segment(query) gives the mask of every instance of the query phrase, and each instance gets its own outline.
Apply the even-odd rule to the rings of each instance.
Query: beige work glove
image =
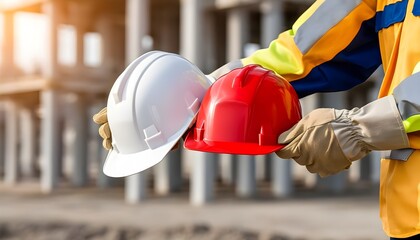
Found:
[[[407,135],[404,130],[402,120],[393,96],[388,96],[372,102],[361,108],[355,108],[351,110],[340,110],[323,108],[314,110],[302,119],[292,128],[279,136],[278,141],[281,144],[287,144],[287,146],[275,153],[280,157],[286,159],[294,159],[298,164],[303,165],[312,173],[317,173],[321,176],[328,176],[339,172],[349,167],[353,161],[357,160],[365,156],[372,150],[389,150],[400,149],[409,147],[409,143]]]
[[[105,107],[93,116],[93,121],[101,126],[99,128],[98,130],[99,134],[103,139],[103,146],[106,150],[110,150],[112,147],[112,142],[111,133],[108,122],[107,115],[107,108]]]

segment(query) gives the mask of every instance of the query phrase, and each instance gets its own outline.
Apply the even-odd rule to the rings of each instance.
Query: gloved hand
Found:
[[[323,108],[314,110],[302,119],[293,127],[279,136],[278,141],[281,144],[287,144],[287,146],[275,153],[280,157],[286,159],[293,158],[298,164],[303,165],[312,173],[317,173],[321,176],[328,176],[339,172],[349,167],[353,161],[357,160],[365,156],[372,150],[389,150],[400,149],[409,147],[408,137],[404,130],[402,120],[393,96],[388,96],[372,102],[361,108],[355,108],[351,110],[340,110]]]
[[[98,129],[99,134],[103,139],[103,146],[106,150],[110,150],[112,147],[112,142],[111,133],[108,122],[107,115],[107,108],[105,107],[93,116],[93,121],[98,124],[100,125],[99,130]]]
[[[107,107],[105,107],[93,116],[93,121],[99,125],[100,125],[99,129],[98,130],[99,134],[103,139],[103,144],[102,142],[103,147],[107,150],[111,150],[112,148],[112,136],[107,117]],[[171,149],[172,150],[177,149],[179,146],[179,142]],[[182,137],[185,138],[185,136]]]

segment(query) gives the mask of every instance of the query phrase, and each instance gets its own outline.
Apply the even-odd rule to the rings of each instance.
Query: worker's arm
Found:
[[[216,78],[234,68],[252,64],[258,64],[283,76],[292,84],[300,97],[317,92],[323,92],[347,90],[365,81],[378,67],[381,63],[377,34],[375,30],[375,15],[376,1],[349,1],[319,0],[314,3],[295,23],[291,29],[280,34],[276,40],[272,41],[269,48],[258,50],[249,57],[228,63],[211,74]]]
[[[322,176],[328,176],[339,172],[349,167],[353,161],[359,160],[373,150],[390,150],[410,148],[409,140],[404,128],[401,116],[394,97],[391,95],[386,97],[376,100],[360,108],[354,108],[350,110],[343,109],[323,108],[317,109],[311,112],[300,121],[292,128],[278,137],[278,143],[287,145],[276,153],[279,157],[287,159],[292,158],[298,163],[305,166],[311,173],[317,173]]]
[[[316,2],[295,24],[292,29],[283,33],[265,49],[259,50],[247,58],[241,60],[242,65],[257,64],[272,70],[288,79],[301,97],[317,92],[338,91],[348,89],[366,80],[381,63],[377,35],[375,28],[375,1],[326,1]],[[279,137],[279,143],[288,145],[276,154],[283,158],[293,158],[299,163],[306,166],[309,171],[325,176],[336,173],[350,166],[351,162],[361,158],[373,150],[391,150],[411,147],[407,133],[418,132],[420,128],[420,97],[418,97],[418,84],[420,80],[420,73],[414,73],[395,88],[393,95],[372,102],[363,107],[349,110],[323,109],[318,109],[312,112],[291,129]]]
[[[290,130],[280,135],[278,141],[288,146],[277,152],[277,155],[283,158],[292,158],[298,163],[305,166],[311,172],[326,176],[336,173],[349,167],[353,161],[363,158],[372,150],[395,150],[388,158],[398,160],[407,160],[414,148],[420,150],[420,146],[410,144],[410,135],[417,137],[420,130],[420,96],[418,92],[420,80],[420,61],[415,68],[412,75],[405,79],[394,89],[393,94],[372,102],[361,108],[356,108],[349,110],[323,109],[316,109],[306,116]]]

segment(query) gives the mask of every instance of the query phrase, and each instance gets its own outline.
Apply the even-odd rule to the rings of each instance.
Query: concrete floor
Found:
[[[138,205],[129,205],[124,202],[123,192],[122,188],[102,190],[95,188],[87,188],[79,189],[62,187],[51,195],[44,195],[40,193],[39,186],[33,183],[26,183],[13,187],[0,184],[0,223],[29,222],[45,223],[54,222],[63,222],[71,224],[83,224],[95,226],[131,227],[149,231],[156,231],[184,226],[202,225],[214,229],[223,229],[234,228],[256,233],[260,236],[288,236],[284,239],[326,239],[339,240],[344,239],[377,240],[388,239],[382,231],[378,211],[377,194],[373,191],[352,191],[339,195],[325,194],[307,192],[297,193],[293,198],[278,200],[268,197],[261,197],[256,200],[249,200],[239,199],[231,194],[217,192],[215,202],[203,207],[194,207],[189,204],[187,192],[175,193],[169,197],[155,196]]]

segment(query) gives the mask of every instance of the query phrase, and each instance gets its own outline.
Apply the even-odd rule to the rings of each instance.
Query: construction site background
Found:
[[[378,213],[379,153],[375,152],[353,164],[349,170],[327,178],[320,178],[292,161],[278,158],[275,154],[264,156],[219,155],[187,151],[180,148],[168,154],[162,162],[147,171],[123,179],[112,179],[102,174],[102,165],[107,153],[102,147],[102,140],[97,134],[98,126],[92,122],[92,115],[105,106],[110,88],[118,76],[131,61],[148,51],[157,50],[178,53],[195,64],[206,74],[229,61],[245,57],[257,49],[265,47],[283,31],[290,28],[294,21],[315,1],[309,0],[180,0],[0,0],[0,239],[248,239],[335,239],[386,239],[382,231]],[[300,100],[304,114],[319,107],[349,108],[363,105],[376,98],[383,73],[379,69],[367,82],[347,92],[316,94]]]

